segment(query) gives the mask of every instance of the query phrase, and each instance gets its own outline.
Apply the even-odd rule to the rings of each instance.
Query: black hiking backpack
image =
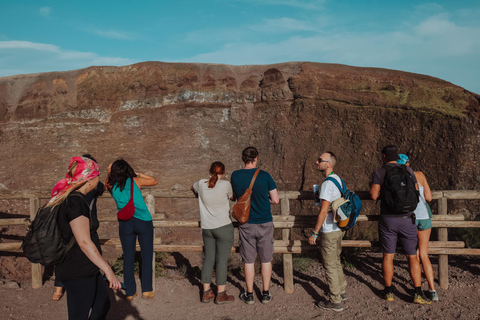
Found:
[[[37,214],[29,230],[23,240],[21,247],[28,260],[33,263],[39,263],[44,266],[49,266],[59,264],[63,259],[65,255],[72,247],[76,243],[74,235],[68,243],[64,243],[58,223],[58,217],[60,205],[57,205],[53,207],[41,207],[37,212]],[[74,194],[69,195],[74,197]]]
[[[383,165],[386,171],[384,181],[382,193],[382,200],[385,204],[391,214],[406,214],[415,210],[419,200],[419,194],[415,186],[414,178],[405,165]]]

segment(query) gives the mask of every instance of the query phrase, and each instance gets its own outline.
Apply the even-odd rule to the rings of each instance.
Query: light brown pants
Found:
[[[342,250],[341,243],[344,233],[343,231],[335,231],[328,233],[321,233],[320,249],[324,266],[326,270],[326,277],[329,288],[329,298],[332,303],[338,303],[342,302],[341,294],[345,293],[346,287],[346,283],[340,258],[341,250]]]

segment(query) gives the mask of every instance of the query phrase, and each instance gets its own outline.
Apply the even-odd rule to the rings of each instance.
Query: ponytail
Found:
[[[213,162],[210,168],[210,172],[211,176],[209,180],[208,181],[208,188],[214,188],[218,180],[218,175],[223,175],[225,172],[225,167],[223,163],[216,161],[218,162]]]

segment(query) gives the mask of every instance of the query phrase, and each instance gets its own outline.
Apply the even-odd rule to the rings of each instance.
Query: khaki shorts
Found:
[[[273,221],[261,224],[254,224],[246,223],[239,226],[239,244],[241,257],[244,263],[254,263],[258,254],[262,263],[267,263],[273,261],[274,241],[274,228]]]

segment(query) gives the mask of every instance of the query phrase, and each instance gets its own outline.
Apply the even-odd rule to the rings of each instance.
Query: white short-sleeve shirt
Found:
[[[213,188],[208,188],[208,179],[203,179],[194,183],[193,187],[198,194],[200,212],[201,222],[201,229],[215,229],[227,225],[231,223],[229,198],[233,195],[232,187],[229,181],[222,180],[218,180]]]
[[[325,200],[330,202],[330,204],[335,200],[341,198],[341,194],[339,190],[336,186],[332,181],[324,181],[321,186],[320,193],[320,197],[321,201]],[[320,232],[325,233],[329,233],[335,231],[341,230],[334,219],[334,213],[332,212],[330,207],[326,218],[321,228]],[[335,174],[332,174],[328,177],[332,177],[337,180],[341,187],[342,183],[339,176]]]

